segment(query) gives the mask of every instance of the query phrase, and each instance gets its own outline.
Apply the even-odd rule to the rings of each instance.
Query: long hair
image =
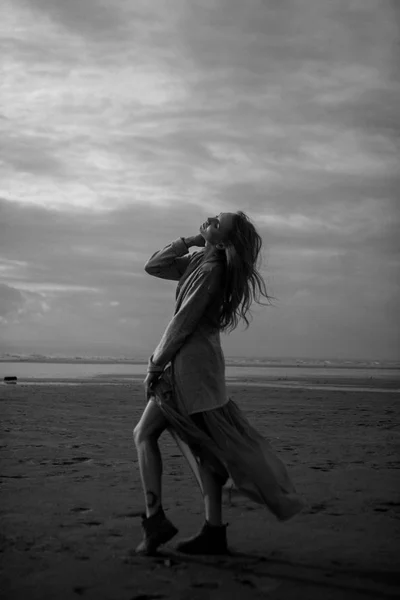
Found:
[[[238,211],[234,216],[232,229],[223,249],[218,251],[219,255],[224,253],[226,259],[223,298],[219,319],[221,331],[232,332],[242,319],[246,324],[246,330],[252,318],[250,307],[254,301],[261,305],[266,305],[260,300],[261,296],[265,297],[270,305],[273,297],[268,295],[265,282],[259,272],[260,258],[260,253],[262,245],[262,240],[255,227],[245,213]]]

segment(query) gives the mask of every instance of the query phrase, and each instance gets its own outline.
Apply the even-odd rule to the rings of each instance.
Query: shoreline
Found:
[[[282,359],[282,361],[271,359],[253,361],[244,359],[232,359],[226,358],[225,363],[227,367],[264,368],[304,368],[327,369],[370,370],[378,371],[381,370],[387,370],[400,371],[400,361],[392,360],[353,360],[344,360],[292,359]],[[108,365],[147,365],[148,361],[144,359],[93,359],[42,357],[38,358],[18,357],[0,357],[0,364],[5,363],[57,364]]]
[[[364,378],[360,379],[340,379],[336,377],[319,379],[309,377],[297,378],[272,378],[255,376],[243,378],[237,377],[226,377],[226,386],[242,386],[247,387],[298,390],[309,390],[355,392],[400,394],[400,380]],[[7,383],[0,380],[0,386],[6,387],[41,386],[119,386],[126,386],[143,383],[144,375],[120,375],[116,376],[104,375],[98,375],[93,377],[81,378],[21,378],[15,382]]]

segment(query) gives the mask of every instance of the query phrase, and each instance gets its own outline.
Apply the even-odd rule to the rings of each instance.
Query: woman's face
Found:
[[[234,213],[221,213],[215,217],[209,217],[205,223],[200,228],[200,234],[204,237],[205,241],[214,246],[221,243],[224,243],[228,237],[233,227],[234,217]]]

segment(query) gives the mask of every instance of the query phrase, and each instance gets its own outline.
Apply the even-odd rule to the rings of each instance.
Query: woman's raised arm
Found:
[[[153,276],[164,279],[179,281],[190,262],[190,259],[188,247],[182,238],[180,238],[167,245],[161,250],[155,252],[146,263],[144,268],[147,273]]]
[[[188,253],[190,247],[200,245],[198,240],[199,236],[185,238],[179,238],[160,250],[154,253],[147,262],[144,268],[147,273],[153,276],[164,279],[180,281],[192,258]]]

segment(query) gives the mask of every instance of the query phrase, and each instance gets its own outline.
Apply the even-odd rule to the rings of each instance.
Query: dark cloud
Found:
[[[343,224],[343,230],[356,219],[362,217],[368,222],[372,232],[374,227],[387,219],[394,223],[399,223],[400,217],[397,199],[397,191],[400,184],[400,179],[397,175],[389,176],[383,174],[379,176],[366,173],[362,176],[332,173],[310,172],[305,171],[294,175],[289,171],[286,182],[284,178],[278,183],[249,182],[222,185],[220,192],[226,208],[231,207],[231,210],[248,210],[256,214],[280,216],[284,219],[296,214],[324,222],[328,225],[333,221],[338,225]]]
[[[142,52],[135,52],[139,48],[147,51],[147,57],[158,54],[160,49],[164,48],[163,54],[168,54],[164,44],[170,41],[169,20],[169,10],[158,3],[122,0],[106,3],[101,0],[69,0],[65,2],[61,0],[17,0],[21,6],[29,8],[37,19],[43,21],[50,20],[59,30],[61,34],[60,44],[55,38],[56,51],[61,59],[63,51],[67,50],[66,60],[70,63],[72,56],[75,63],[80,62],[98,64],[104,67],[121,62],[121,55],[142,62]],[[84,46],[77,42],[77,38],[84,42]],[[69,38],[63,37],[69,34]]]
[[[17,311],[23,304],[23,297],[20,291],[5,284],[0,283],[0,317],[4,317]]]
[[[399,260],[398,228],[400,224],[397,175],[399,74],[396,56],[398,45],[394,3],[384,0],[323,1],[319,0],[229,0],[176,2],[174,9],[152,0],[130,2],[19,0],[14,6],[2,51],[8,61],[2,161],[6,168],[2,194],[11,199],[0,204],[1,298],[13,325],[2,323],[7,344],[22,339],[47,343],[55,336],[66,345],[89,340],[93,347],[107,340],[127,348],[155,344],[172,309],[174,284],[146,276],[142,268],[150,254],[178,236],[195,234],[206,216],[223,211],[246,210],[263,236],[266,258],[264,270],[279,301],[279,310],[265,315],[241,347],[245,353],[269,340],[278,354],[331,347],[339,352],[343,345],[362,352],[375,337],[377,353],[393,352]]]
[[[22,5],[27,4],[30,9],[34,8],[64,27],[69,29],[74,32],[88,36],[92,36],[96,39],[106,42],[108,38],[120,37],[126,30],[128,23],[124,9],[125,3],[118,2],[106,4],[98,0],[86,0],[83,2],[79,0],[69,0],[66,3],[61,0],[29,0],[28,4],[21,0]]]
[[[260,134],[269,120],[282,127],[285,137],[295,148],[299,140],[293,137],[293,125],[303,124],[305,137],[313,139],[316,126],[332,127],[331,136],[332,142],[338,130],[379,134],[391,139],[398,139],[399,110],[398,105],[399,85],[398,56],[398,33],[393,4],[384,0],[380,2],[342,2],[332,3],[315,0],[273,3],[254,0],[245,3],[223,0],[211,4],[199,2],[186,11],[186,27],[182,27],[181,36],[198,77],[192,88],[193,98],[199,103],[217,108],[221,101],[225,106],[225,117],[220,117],[235,133],[255,124]],[[273,139],[269,152],[280,152],[279,140]],[[312,131],[305,131],[308,123]],[[249,143],[249,135],[242,142]],[[373,141],[363,140],[366,145]]]
[[[37,38],[29,40],[23,37],[10,34],[4,34],[0,39],[0,50],[3,55],[12,56],[14,61],[24,64],[29,64],[30,72],[49,74],[54,67],[60,68],[60,63],[64,69],[71,67],[77,63],[72,48],[65,44],[65,39],[61,36],[52,44],[44,44],[42,39],[39,35]]]
[[[290,71],[308,62],[326,64],[354,62],[374,66],[386,65],[397,36],[393,5],[385,0],[378,2],[322,2],[318,0],[267,2],[254,0],[244,3],[239,0],[221,0],[212,4],[199,2],[189,5],[182,33],[186,32],[185,43],[195,62],[211,70],[232,67],[232,78],[243,70],[249,73],[257,73],[263,76],[281,74],[285,79]],[[381,44],[384,38],[387,46]]]
[[[329,102],[319,103],[313,102],[309,109],[309,119],[316,123],[336,126],[340,125],[343,129],[347,128],[357,134],[361,132],[372,136],[365,142],[372,144],[377,141],[374,136],[380,135],[394,143],[393,152],[398,152],[399,136],[400,132],[399,123],[399,111],[398,104],[400,89],[400,85],[388,81],[386,89],[378,80],[376,89],[365,90],[353,97],[343,99],[332,97]]]
[[[21,274],[21,280],[31,284],[46,284],[79,286],[105,290],[108,294],[125,292],[129,298],[132,294],[144,296],[148,285],[152,283],[144,271],[144,264],[154,251],[180,236],[195,234],[200,223],[204,221],[204,216],[198,210],[199,218],[197,224],[191,215],[180,207],[152,210],[147,204],[130,206],[105,213],[94,213],[77,209],[75,213],[49,209],[33,205],[25,205],[3,200],[0,203],[0,212],[2,219],[2,233],[0,241],[0,251],[6,259],[29,260],[29,269]]]
[[[12,328],[6,327],[3,338],[11,344],[21,335],[27,340],[49,340],[51,336],[58,336],[60,348],[94,348],[106,339],[127,353],[151,351],[172,314],[175,284],[149,277],[143,273],[144,262],[154,251],[180,235],[194,233],[193,213],[178,206],[156,212],[144,204],[97,215],[83,210],[70,213],[3,202],[1,209],[3,227],[0,250],[8,261],[26,261],[26,269],[16,281],[14,290],[11,282],[1,287],[7,296],[8,310],[14,310],[17,320]],[[284,343],[293,343],[292,350],[303,355],[295,333],[299,328],[298,317],[306,324],[318,314],[322,329],[308,327],[308,337],[316,346],[324,348],[322,322],[329,323],[344,336],[343,326],[349,331],[349,349],[358,347],[353,339],[364,318],[371,324],[359,334],[365,343],[375,334],[377,354],[385,354],[393,345],[391,324],[398,311],[395,300],[399,293],[396,277],[400,265],[391,245],[396,242],[393,224],[380,225],[376,237],[365,219],[355,238],[364,237],[364,244],[354,244],[354,237],[326,228],[311,233],[284,224],[284,220],[272,226],[258,226],[270,251],[264,272],[271,292],[277,299],[275,311],[264,312],[257,331],[270,332],[277,352],[284,355]],[[237,341],[234,336],[224,342],[228,352],[233,350]],[[328,338],[336,348],[341,347],[339,332],[334,339]],[[50,285],[50,293],[46,287],[35,292],[35,285],[45,284]],[[379,316],[379,306],[384,306],[385,316]],[[388,248],[383,247],[386,239],[391,241]],[[27,286],[28,290],[17,289],[20,284]],[[247,341],[241,346],[246,353]],[[356,226],[356,213],[351,216]],[[312,349],[308,343],[303,347]],[[289,326],[292,337],[287,332]]]
[[[64,178],[68,172],[65,163],[55,156],[59,147],[59,143],[55,142],[43,135],[33,134],[29,135],[15,132],[8,134],[3,130],[2,142],[0,152],[0,159],[4,165],[20,172],[33,174],[41,176],[45,175],[56,178],[60,177]]]

